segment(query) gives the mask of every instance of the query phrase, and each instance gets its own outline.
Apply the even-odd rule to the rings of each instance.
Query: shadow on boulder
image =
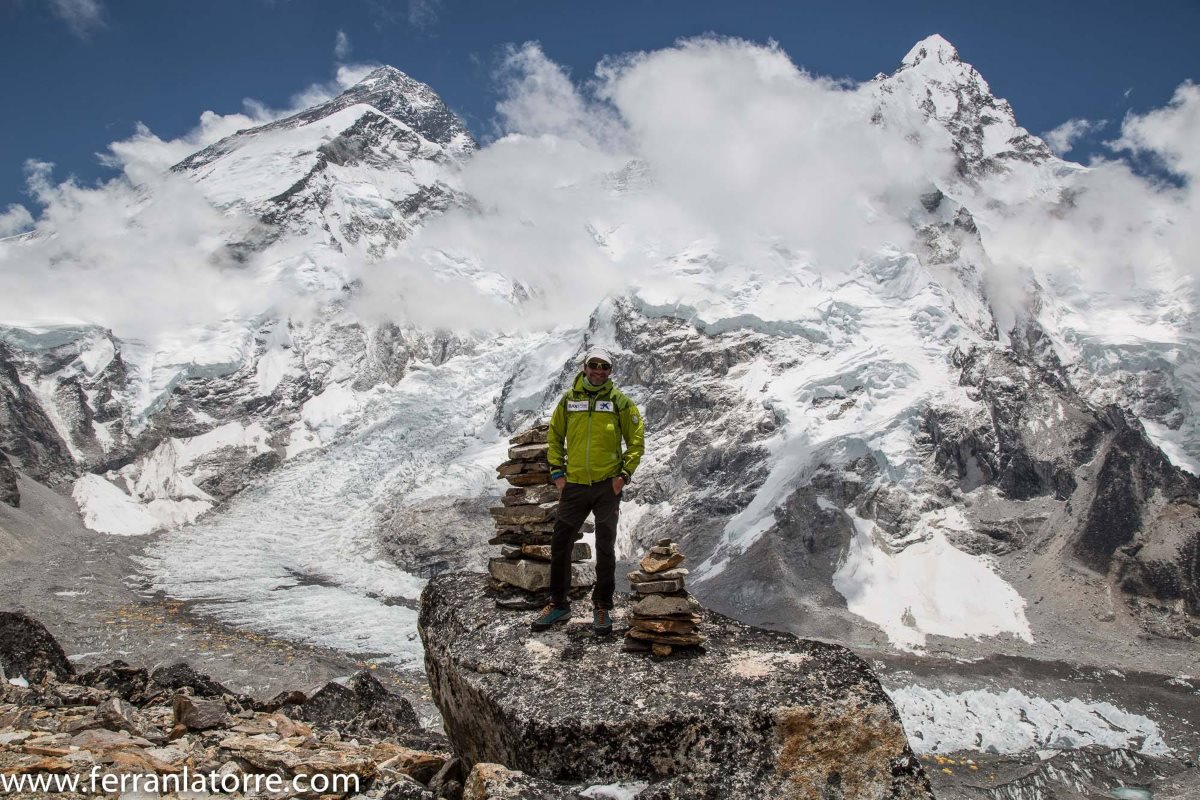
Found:
[[[47,673],[52,673],[61,679],[71,679],[76,672],[59,643],[40,622],[24,614],[16,612],[0,612],[0,670],[10,678],[22,676],[33,682],[41,681]]]

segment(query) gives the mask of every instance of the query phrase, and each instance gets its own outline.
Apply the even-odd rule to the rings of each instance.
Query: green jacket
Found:
[[[633,402],[615,387],[610,379],[599,387],[592,387],[579,372],[571,389],[566,392],[553,412],[548,435],[548,456],[552,479],[564,475],[569,483],[590,484],[621,475],[632,476],[644,453],[644,429],[641,415]],[[621,448],[622,438],[626,446],[623,454]]]

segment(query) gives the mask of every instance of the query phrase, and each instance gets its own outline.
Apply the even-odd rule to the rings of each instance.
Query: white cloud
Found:
[[[33,217],[27,208],[19,204],[10,204],[6,210],[0,214],[0,238],[20,233],[32,227],[33,223]]]
[[[497,138],[464,165],[457,179],[477,204],[431,218],[399,255],[382,264],[348,264],[349,275],[362,283],[357,303],[361,312],[430,326],[515,329],[579,323],[604,296],[641,286],[685,298],[704,280],[715,295],[739,295],[745,274],[764,287],[796,282],[800,268],[824,281],[841,281],[865,254],[914,247],[912,213],[933,181],[954,181],[953,144],[916,113],[886,126],[869,124],[875,108],[870,89],[804,73],[778,47],[705,37],[659,51],[606,60],[586,80],[574,80],[532,43],[512,49],[497,77],[503,90]],[[293,302],[277,288],[242,283],[248,271],[231,264],[221,245],[250,222],[212,212],[191,185],[163,173],[173,163],[224,136],[329,98],[365,75],[372,65],[340,65],[334,80],[305,89],[282,111],[248,101],[240,114],[205,113],[194,130],[176,140],[162,140],[145,127],[109,148],[108,160],[123,176],[98,190],[53,181],[48,164],[30,165],[30,189],[48,208],[34,230],[68,232],[24,245],[20,259],[0,263],[0,298],[31,297],[28,303],[0,300],[0,320],[30,310],[69,313],[123,330],[145,331]],[[1120,159],[1099,160],[1074,175],[1054,175],[1069,189],[1070,202],[1030,192],[1028,202],[999,209],[980,227],[1000,281],[1030,270],[1071,281],[1082,291],[1165,285],[1199,273],[1195,176],[1200,167],[1200,90],[1185,83],[1167,108],[1125,120],[1117,147],[1160,158],[1181,177],[1173,185],[1146,180]],[[671,261],[681,253],[700,254],[694,266],[676,270]],[[519,305],[499,295],[515,286],[530,297]],[[632,177],[633,189],[617,191],[622,174]]]
[[[105,10],[103,4],[98,0],[49,0],[50,7],[53,13],[65,22],[74,34],[82,38],[86,38],[95,30],[104,26],[104,18]]]
[[[74,180],[55,181],[52,164],[35,160],[26,163],[27,188],[44,210],[35,222],[17,205],[0,217],[0,227],[31,222],[35,236],[15,248],[0,248],[0,321],[31,319],[86,321],[112,328],[118,335],[147,339],[191,325],[213,324],[231,316],[251,316],[292,301],[281,288],[257,283],[252,266],[237,262],[225,245],[243,236],[257,222],[214,209],[192,181],[169,172],[169,168],[189,155],[237,131],[270,122],[332,98],[369,69],[354,65],[340,67],[334,80],[305,88],[283,109],[273,109],[253,100],[244,100],[244,112],[224,115],[205,110],[194,129],[176,139],[164,140],[140,123],[131,138],[111,143],[101,161],[119,172],[119,176],[96,187],[79,186]]]
[[[215,210],[188,179],[161,170],[137,186],[123,176],[97,188],[80,187],[72,179],[57,184],[52,177],[53,164],[31,161],[26,164],[28,189],[45,208],[34,227],[34,237],[0,250],[0,319],[7,321],[32,320],[85,321],[110,327],[120,336],[147,340],[167,331],[180,331],[194,324],[207,324],[230,317],[245,317],[272,305],[271,288],[256,285],[248,271],[231,256],[224,244],[251,223]]]
[[[654,279],[668,257],[697,246],[711,254],[717,268],[752,265],[763,281],[790,280],[795,258],[837,274],[849,269],[863,255],[888,245],[907,248],[914,234],[907,217],[934,176],[954,166],[949,143],[927,136],[917,145],[905,132],[868,124],[873,110],[865,90],[805,74],[777,47],[706,37],[659,51],[602,63],[593,79],[578,86],[533,43],[512,49],[499,76],[505,95],[498,108],[503,135],[474,158],[461,173],[464,190],[479,201],[483,211],[452,211],[430,222],[411,243],[404,258],[364,273],[365,302],[398,309],[415,281],[429,281],[429,258],[453,257],[529,286],[534,298],[505,316],[493,302],[460,317],[462,324],[514,326],[553,325],[585,315],[606,294]],[[637,192],[613,192],[614,175],[634,163],[651,176]]]
[[[1180,85],[1165,108],[1152,111],[1143,116],[1129,115],[1122,124],[1122,136],[1112,144],[1114,148],[1158,156],[1170,170],[1193,181],[1200,179],[1200,86],[1189,81]]]
[[[349,57],[352,48],[347,34],[342,30],[338,30],[336,35],[334,53],[336,59],[340,62]]]
[[[441,0],[409,0],[407,17],[410,25],[422,30],[430,28],[437,22],[441,7]]]
[[[1106,120],[1092,121],[1080,118],[1069,120],[1040,136],[1056,155],[1064,156],[1072,150],[1076,142],[1083,136],[1091,132],[1099,131],[1107,125]]]
[[[1126,160],[1098,158],[1085,169],[1065,179],[1068,201],[1034,199],[992,218],[984,239],[999,268],[1030,268],[1091,305],[1103,302],[1135,308],[1144,307],[1146,295],[1158,295],[1161,308],[1168,309],[1178,300],[1186,310],[1188,286],[1194,292],[1200,274],[1200,87],[1184,82],[1166,107],[1140,115],[1129,115],[1122,123],[1121,136],[1109,145],[1116,152],[1129,151],[1162,163],[1179,178],[1173,183],[1139,174]]]

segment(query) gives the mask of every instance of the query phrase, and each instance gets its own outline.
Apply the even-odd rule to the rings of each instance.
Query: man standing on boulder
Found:
[[[548,437],[548,460],[553,481],[561,493],[552,543],[550,602],[532,624],[533,631],[543,631],[558,623],[565,623],[570,617],[571,550],[581,536],[580,529],[589,513],[595,514],[597,577],[593,590],[593,630],[599,634],[610,634],[615,576],[615,543],[621,493],[641,460],[644,450],[644,430],[641,416],[635,404],[615,387],[610,377],[613,363],[612,353],[606,348],[594,346],[587,349],[582,370],[553,411]]]

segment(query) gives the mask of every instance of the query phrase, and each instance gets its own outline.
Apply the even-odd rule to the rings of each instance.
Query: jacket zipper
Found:
[[[592,484],[592,475],[590,467],[590,445],[591,435],[592,413],[596,399],[592,398],[589,401],[589,405],[585,449],[585,468],[588,478],[588,483]]]

